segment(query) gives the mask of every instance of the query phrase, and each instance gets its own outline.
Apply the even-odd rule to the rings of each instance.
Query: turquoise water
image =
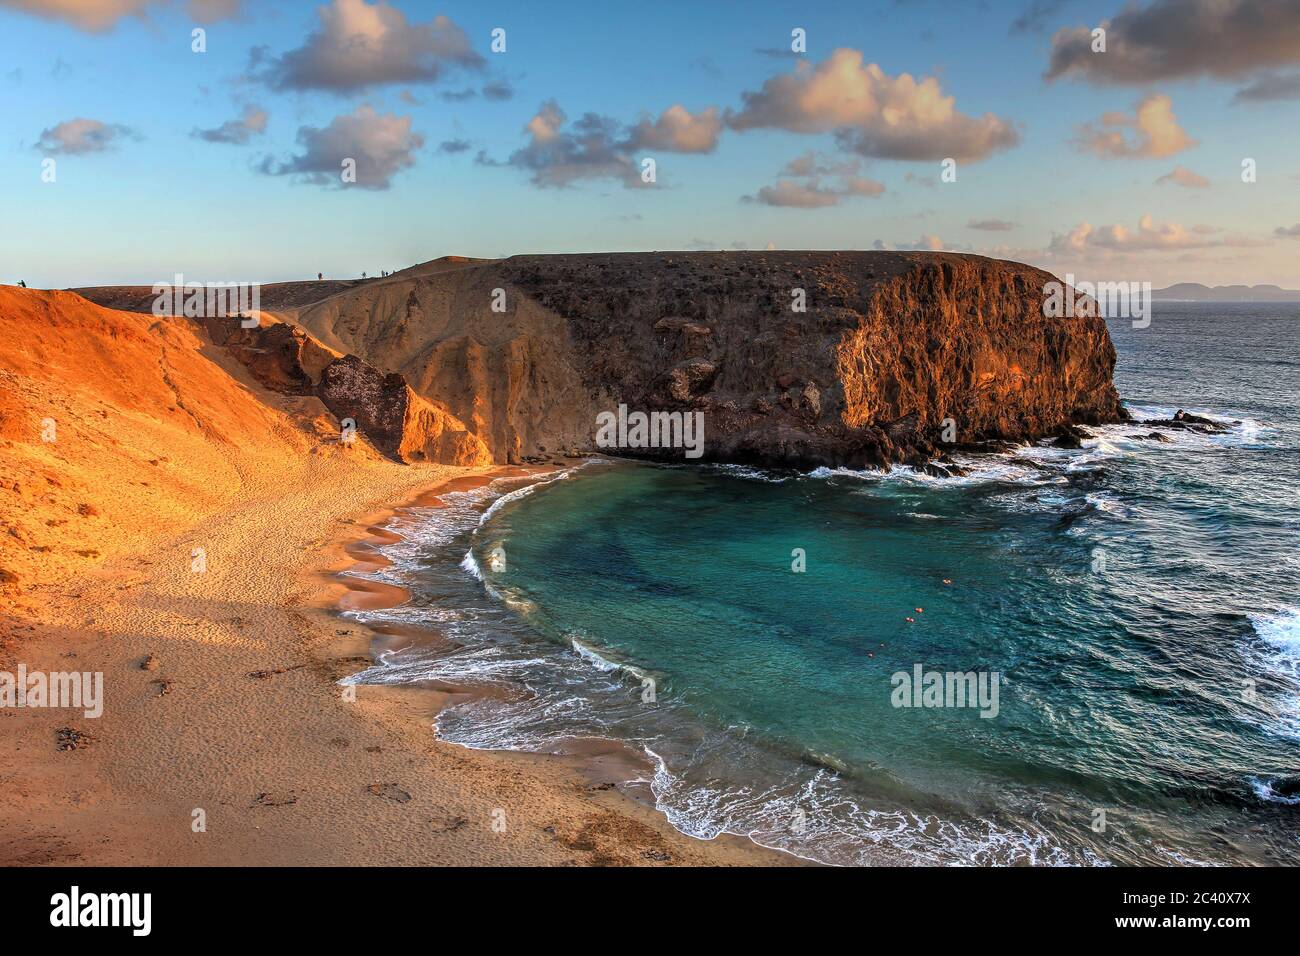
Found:
[[[646,753],[653,769],[642,784],[677,827],[700,838],[735,832],[806,857],[833,863],[1300,863],[1300,517],[1300,416],[1296,415],[1298,307],[1214,305],[1159,309],[1150,330],[1114,326],[1120,391],[1138,418],[1164,418],[1179,406],[1232,424],[1223,436],[1165,430],[1167,444],[1142,439],[1153,427],[1109,426],[1077,452],[1037,447],[966,460],[968,477],[940,480],[910,473],[766,472],[737,467],[595,462],[562,477],[453,496],[452,508],[406,516],[389,575],[415,588],[411,606],[377,614],[436,628],[459,646],[449,655],[412,647],[358,678],[381,682],[495,683],[510,691],[444,711],[439,733],[469,746],[553,749],[578,736],[614,737]],[[983,706],[902,707],[895,686],[917,670],[974,674],[985,691]]]

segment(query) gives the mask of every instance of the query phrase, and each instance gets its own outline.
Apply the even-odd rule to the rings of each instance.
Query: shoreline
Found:
[[[676,832],[661,814],[616,792],[625,770],[617,754],[597,752],[581,765],[577,757],[473,751],[436,739],[428,724],[442,703],[435,692],[418,688],[358,687],[355,702],[344,700],[336,681],[370,663],[372,643],[407,640],[339,619],[336,606],[322,607],[322,592],[391,599],[392,593],[346,587],[336,573],[356,560],[345,549],[382,530],[381,518],[435,490],[484,480],[485,471],[362,460],[334,449],[326,453],[268,459],[232,452],[242,467],[240,485],[200,516],[167,522],[162,515],[131,548],[72,578],[36,583],[0,610],[0,623],[19,640],[6,653],[32,670],[102,672],[105,710],[96,720],[65,709],[0,709],[0,783],[10,798],[0,804],[0,865],[342,866],[757,865],[790,862],[739,839],[702,842]],[[59,749],[65,728],[86,735],[76,749]],[[208,555],[205,573],[193,573],[190,553],[198,546]]]
[[[395,516],[408,509],[441,507],[444,493],[478,489],[503,478],[539,476],[563,470],[564,465],[541,466],[499,466],[479,474],[450,479],[424,489],[410,499],[373,512],[356,521],[357,531],[334,540],[327,548],[337,556],[324,569],[308,573],[321,581],[318,606],[369,635],[366,652],[376,659],[378,650],[395,650],[417,640],[435,648],[441,643],[451,646],[436,630],[415,625],[365,624],[344,616],[347,611],[388,609],[408,602],[412,594],[404,587],[358,577],[347,572],[379,570],[392,564],[380,549],[404,539],[389,526]],[[533,764],[544,773],[559,762],[589,781],[588,789],[606,795],[610,802],[623,804],[617,809],[641,819],[647,812],[667,831],[711,853],[716,852],[729,864],[756,865],[817,865],[810,861],[729,833],[707,841],[677,831],[657,807],[647,788],[637,789],[638,777],[654,771],[650,762],[624,742],[607,738],[571,738],[562,751],[548,753],[468,748],[434,736],[440,744],[473,753],[503,755],[509,759]],[[493,693],[482,686],[360,685],[351,686],[382,697],[384,705],[408,721],[417,713],[427,725],[446,707]],[[621,774],[622,780],[610,780],[611,774]]]

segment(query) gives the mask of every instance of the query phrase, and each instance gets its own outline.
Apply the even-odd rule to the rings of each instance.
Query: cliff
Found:
[[[929,465],[954,447],[1054,436],[1077,447],[1077,426],[1125,418],[1111,378],[1116,356],[1101,318],[1045,319],[1042,304],[1051,275],[1027,266],[972,256],[924,253],[772,253],[529,256],[497,261],[441,260],[372,282],[300,289],[286,283],[275,293],[287,322],[265,315],[249,330],[236,319],[188,320],[101,308],[70,292],[0,288],[0,545],[0,586],[57,575],[104,556],[109,527],[126,536],[155,525],[162,508],[180,526],[207,512],[253,472],[271,473],[284,462],[342,455],[360,462],[378,453],[399,461],[473,466],[595,450],[682,459],[685,448],[597,448],[598,416],[619,411],[700,414],[704,459],[799,466]],[[135,289],[114,288],[111,298],[148,308]],[[355,449],[339,442],[346,421],[356,425]],[[330,296],[299,309],[288,304],[318,295]]]
[[[430,263],[346,291],[288,314],[329,348],[359,356],[380,369],[399,372],[416,393],[450,410],[500,461],[595,450],[597,415],[618,410],[703,413],[705,459],[799,466],[923,464],[956,447],[991,441],[1025,441],[1068,430],[1068,426],[1121,420],[1124,414],[1112,381],[1115,353],[1102,318],[1045,318],[1042,305],[1052,274],[1022,264],[958,254],[871,252],[742,252],[521,256],[499,261]],[[612,453],[680,458],[681,450],[621,448]]]
[[[264,387],[288,395],[316,395],[342,425],[348,422],[379,451],[401,462],[429,462],[470,467],[492,464],[492,457],[485,444],[440,404],[424,399],[411,390],[400,373],[385,373],[354,355],[341,355],[325,347],[299,327],[263,317],[259,325],[245,328],[239,320],[226,317],[199,320],[213,342],[241,363]]]
[[[298,328],[276,322],[244,330],[236,319],[191,320],[104,309],[71,292],[0,287],[0,599],[38,581],[58,580],[161,534],[189,527],[254,484],[300,467],[335,465],[358,473],[387,466],[376,452],[396,461],[475,466],[491,462],[487,448],[447,411],[414,394],[399,376],[380,372],[354,356],[338,356]],[[358,441],[341,443],[341,420],[355,420]]]

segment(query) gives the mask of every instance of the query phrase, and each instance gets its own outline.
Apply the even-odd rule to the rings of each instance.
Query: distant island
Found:
[[[1153,300],[1180,301],[1239,301],[1300,302],[1300,290],[1285,289],[1271,284],[1250,286],[1244,285],[1232,285],[1211,287],[1198,283],[1179,283],[1163,289],[1154,290],[1151,294]]]

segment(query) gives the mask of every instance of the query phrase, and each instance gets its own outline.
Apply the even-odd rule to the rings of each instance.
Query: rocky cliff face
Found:
[[[239,361],[266,387],[285,394],[306,395],[314,394],[324,368],[340,356],[323,347],[302,329],[285,323],[274,323],[245,328],[238,318],[223,317],[198,320],[215,345],[219,345]]]
[[[433,405],[413,392],[399,373],[384,373],[354,355],[347,355],[324,366],[316,393],[341,422],[349,420],[382,452],[403,461],[426,461],[467,466],[490,465],[493,458],[481,440],[470,434],[461,423],[443,409]]]
[[[431,264],[340,294],[298,312],[295,318],[331,348],[360,355],[379,368],[400,371],[417,393],[445,405],[502,460],[596,449],[597,415],[625,405],[631,411],[702,412],[706,459],[798,466],[920,464],[942,456],[949,448],[994,440],[1024,441],[1059,432],[1069,425],[1118,421],[1125,416],[1111,378],[1116,356],[1102,318],[1045,318],[1041,307],[1053,275],[1025,265],[975,256],[938,253],[842,252],[748,252],[528,256],[442,268]],[[612,453],[681,458],[681,450],[622,448]]]
[[[385,373],[354,355],[342,355],[322,345],[300,327],[274,321],[245,329],[237,318],[214,318],[200,320],[211,340],[241,362],[261,384],[279,393],[317,396],[341,424],[348,421],[380,452],[405,463],[422,461],[471,467],[491,464],[493,459],[485,444],[444,408],[412,392],[401,373]]]

